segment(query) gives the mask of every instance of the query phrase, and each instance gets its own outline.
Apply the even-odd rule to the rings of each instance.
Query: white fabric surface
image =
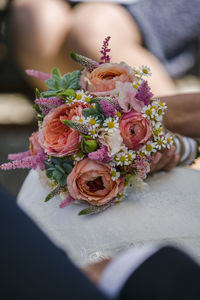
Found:
[[[149,258],[161,248],[153,244],[140,247],[132,248],[132,247],[116,256],[108,265],[105,269],[102,275],[99,283],[99,287],[105,295],[110,298],[116,298],[119,294],[121,290],[125,283],[128,279],[138,268],[141,265]]]
[[[78,212],[86,206],[72,204],[60,210],[59,205],[62,201],[58,196],[45,203],[44,200],[48,192],[39,183],[37,171],[31,171],[27,177],[18,196],[18,204],[41,228],[53,242],[63,248],[75,263],[79,265],[84,265],[115,254],[127,247],[142,245],[152,242],[172,242],[179,246],[184,247],[200,261],[200,172],[188,168],[178,167],[167,173],[162,172],[150,177],[147,181],[149,185],[149,190],[141,193],[133,191],[125,201],[113,206],[109,209],[98,215],[86,216],[78,216]]]

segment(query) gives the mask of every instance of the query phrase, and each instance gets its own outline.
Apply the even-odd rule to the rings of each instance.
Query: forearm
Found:
[[[200,137],[200,93],[191,93],[189,94],[182,94],[171,96],[161,97],[161,100],[167,104],[168,108],[164,117],[164,125],[170,130],[181,134],[187,136],[196,137]]]

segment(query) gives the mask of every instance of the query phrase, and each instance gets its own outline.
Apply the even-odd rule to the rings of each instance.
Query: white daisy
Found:
[[[151,76],[152,75],[151,71],[149,67],[145,65],[143,65],[139,67],[139,69],[142,74],[142,75],[147,76]]]
[[[173,138],[172,137],[168,132],[165,136],[166,141],[166,145],[168,149],[172,147],[171,146],[173,145]]]
[[[157,145],[155,146],[158,150],[162,150],[161,149],[166,147],[166,144],[167,142],[164,136],[160,136],[160,138],[159,136],[155,143]]]
[[[80,149],[79,151],[75,153],[72,157],[72,159],[75,165],[78,161],[79,161],[83,159],[84,157],[84,155],[82,151]]]
[[[120,152],[116,154],[114,158],[116,162],[117,165],[120,166],[127,166],[133,162],[129,160],[128,157],[127,153],[123,152]]]
[[[112,133],[119,128],[119,122],[118,124],[119,119],[117,118],[107,117],[109,118],[106,118],[103,124],[103,127],[105,127],[105,131],[110,132],[108,133]]]
[[[82,123],[86,123],[86,118],[84,116],[78,117],[80,116],[76,116],[75,121],[78,122]]]
[[[86,118],[86,122],[89,123],[90,126],[94,129],[99,127],[100,125],[100,123],[97,116],[91,116]]]
[[[140,149],[140,153],[144,153],[144,154],[149,156],[150,155],[157,151],[156,148],[156,144],[154,142],[150,141],[148,142]]]
[[[83,102],[85,97],[85,94],[83,90],[79,90],[77,91],[76,92],[76,96],[74,101],[77,102]]]
[[[148,119],[151,120],[153,120],[156,114],[156,109],[149,104],[148,106],[144,106],[142,110],[142,115]]]
[[[112,167],[111,170],[112,179],[113,181],[117,180],[120,176],[120,172],[117,171],[116,168]]]

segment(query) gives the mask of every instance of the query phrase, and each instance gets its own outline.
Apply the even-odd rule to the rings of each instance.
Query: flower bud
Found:
[[[89,153],[95,151],[97,149],[98,145],[97,141],[94,139],[93,139],[89,136],[83,135],[85,136],[82,136],[81,144],[81,148],[82,152]]]

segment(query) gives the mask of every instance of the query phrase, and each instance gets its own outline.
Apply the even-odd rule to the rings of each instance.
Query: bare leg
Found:
[[[167,95],[174,94],[176,90],[173,82],[164,68],[157,58],[152,55],[149,51],[142,47],[142,38],[137,25],[127,11],[121,6],[113,4],[97,3],[91,4],[81,4],[74,8],[73,16],[74,25],[71,32],[76,40],[78,40],[85,54],[90,56],[95,59],[99,59],[99,49],[101,48],[102,42],[107,35],[111,36],[111,51],[112,61],[115,62],[125,61],[132,66],[137,67],[143,65],[148,65],[151,69],[153,74],[149,81],[155,95]]]

